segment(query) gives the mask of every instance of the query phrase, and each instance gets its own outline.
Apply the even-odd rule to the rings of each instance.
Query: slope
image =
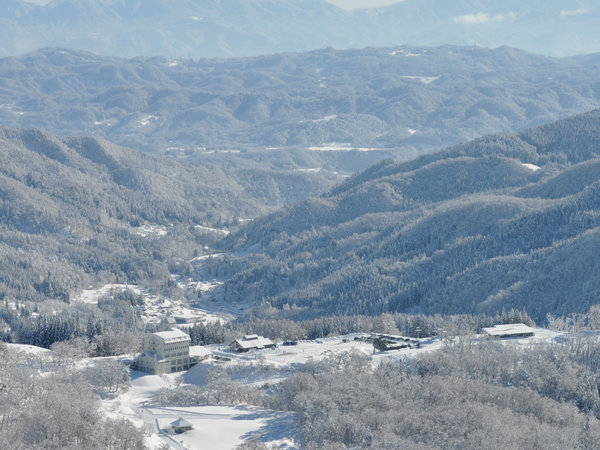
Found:
[[[184,157],[214,158],[218,155],[231,161],[232,156],[265,162],[273,153],[292,148],[306,161],[295,160],[296,167],[350,171],[363,170],[376,161],[386,157],[405,158],[487,134],[515,131],[590,110],[600,105],[600,90],[596,81],[600,75],[600,56],[553,58],[538,56],[509,48],[490,50],[472,47],[447,47],[431,48],[397,47],[390,48],[338,51],[331,49],[310,52],[224,60],[174,60],[166,58],[108,58],[66,49],[47,49],[14,58],[0,59],[0,122],[7,126],[40,128],[59,134],[98,136],[121,145]]]
[[[504,308],[525,308],[535,320],[543,320],[547,313],[583,312],[597,302],[599,256],[595,250],[600,243],[600,110],[595,111],[510,136],[490,136],[405,163],[384,161],[355,176],[327,193],[257,220],[227,238],[232,248],[251,247],[257,249],[226,285],[226,298],[232,302],[253,297],[266,315],[273,306],[278,314],[301,317],[329,314],[377,314],[388,311],[439,313],[497,312]]]
[[[182,164],[173,160],[160,159],[91,138],[58,137],[41,131],[0,128],[0,259],[3,270],[0,276],[0,297],[21,300],[56,298],[67,300],[74,291],[95,282],[135,282],[147,278],[163,288],[169,284],[168,265],[172,258],[193,254],[207,244],[193,226],[198,224],[215,227],[232,225],[240,218],[251,218],[326,187],[329,183],[317,174],[300,174],[249,167],[243,171],[196,163]],[[257,189],[252,180],[262,179],[263,185]]]

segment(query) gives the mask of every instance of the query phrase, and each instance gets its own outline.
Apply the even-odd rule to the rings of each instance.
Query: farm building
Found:
[[[230,349],[235,351],[242,352],[246,352],[251,350],[255,350],[267,348],[273,348],[277,345],[274,342],[267,338],[261,336],[255,335],[247,335],[242,338],[234,340],[230,345]]]
[[[483,332],[488,335],[495,338],[529,337],[534,336],[534,329],[522,323],[515,324],[506,324],[496,325],[492,327],[482,329]]]

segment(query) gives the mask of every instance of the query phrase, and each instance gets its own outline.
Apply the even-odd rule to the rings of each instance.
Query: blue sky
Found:
[[[402,0],[325,0],[341,8],[346,9],[350,9],[365,8],[383,6],[401,2]]]
[[[341,8],[346,9],[350,9],[365,8],[381,6],[387,5],[400,2],[398,0],[325,0]],[[51,0],[25,0],[33,3],[44,4],[49,2]]]

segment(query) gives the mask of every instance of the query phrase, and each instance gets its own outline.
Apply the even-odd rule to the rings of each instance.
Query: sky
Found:
[[[353,9],[375,7],[388,5],[399,2],[404,0],[325,0],[341,8],[346,9]],[[24,0],[31,3],[44,4],[48,3],[51,0]]]
[[[399,3],[405,0],[325,0],[343,9],[351,9],[368,8],[384,6],[396,3]]]

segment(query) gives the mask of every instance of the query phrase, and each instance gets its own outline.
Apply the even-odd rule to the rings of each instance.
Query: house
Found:
[[[204,357],[197,354],[190,355],[190,345],[191,341],[189,335],[178,329],[174,328],[170,330],[152,333],[145,336],[144,341],[143,353],[137,359],[136,366],[139,370],[155,374],[169,373],[187,370]]]
[[[229,346],[230,349],[235,351],[242,352],[246,352],[251,350],[255,350],[267,348],[272,348],[277,347],[275,343],[269,339],[261,336],[255,335],[247,335],[242,338],[234,340]]]
[[[194,427],[193,426],[190,422],[186,420],[181,417],[174,421],[170,424],[171,429],[176,433],[182,433],[190,430]]]
[[[525,337],[529,337],[534,336],[534,329],[522,323],[518,323],[516,324],[506,324],[496,325],[492,327],[487,328],[483,328],[482,331],[489,336],[495,338],[502,338]]]

